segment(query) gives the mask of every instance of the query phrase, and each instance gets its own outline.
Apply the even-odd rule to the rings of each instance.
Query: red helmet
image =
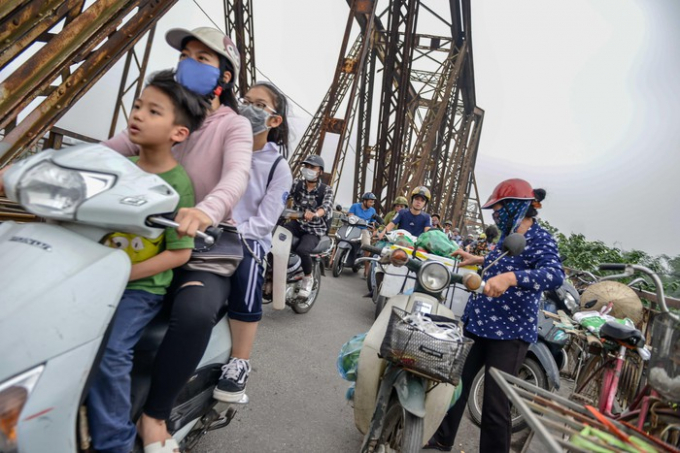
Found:
[[[506,199],[529,200],[534,200],[535,198],[531,185],[525,180],[515,178],[506,180],[498,184],[494,189],[491,195],[487,201],[482,207],[483,209],[487,209],[499,202]]]

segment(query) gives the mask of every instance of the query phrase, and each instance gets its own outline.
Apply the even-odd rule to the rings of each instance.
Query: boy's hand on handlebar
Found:
[[[499,297],[511,286],[516,286],[517,282],[514,272],[507,272],[502,274],[495,276],[486,281],[484,288],[484,294],[490,297]]]
[[[180,208],[176,217],[175,220],[179,225],[176,229],[180,237],[186,236],[195,237],[198,230],[203,231],[213,224],[212,219],[204,212],[197,208]]]

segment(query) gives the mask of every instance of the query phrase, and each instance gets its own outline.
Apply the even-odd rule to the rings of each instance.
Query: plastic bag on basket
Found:
[[[354,336],[342,346],[337,359],[336,365],[339,373],[342,378],[349,381],[356,381],[359,356],[362,347],[367,333],[363,333]]]
[[[380,355],[388,361],[439,382],[446,382],[454,385],[458,384],[464,363],[473,341],[463,336],[457,322],[446,317],[433,315],[412,314],[393,306],[386,333],[380,348]]]
[[[391,243],[402,246],[407,247],[414,248],[417,238],[409,233],[407,230],[400,229],[389,232],[386,236]]]
[[[422,248],[433,254],[444,257],[448,257],[459,248],[456,243],[448,239],[447,235],[442,230],[432,229],[418,236],[416,244],[417,247]]]

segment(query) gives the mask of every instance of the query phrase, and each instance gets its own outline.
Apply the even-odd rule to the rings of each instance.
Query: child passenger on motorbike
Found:
[[[246,192],[233,211],[233,218],[244,241],[244,257],[232,277],[227,314],[232,338],[232,348],[230,360],[222,367],[222,375],[213,393],[215,399],[225,402],[238,402],[245,393],[246,382],[251,369],[250,358],[258,324],[262,316],[262,290],[264,279],[264,260],[271,247],[272,233],[283,210],[292,180],[290,168],[283,156],[287,154],[288,139],[287,100],[284,94],[271,83],[259,82],[252,86],[244,98],[240,99],[239,112],[250,121],[253,131],[253,156],[250,180]]]
[[[485,366],[484,390],[479,452],[508,452],[510,448],[511,424],[508,398],[488,372],[490,366],[516,376],[530,344],[537,341],[538,302],[543,291],[559,287],[565,279],[556,244],[551,235],[536,222],[535,218],[546,193],[541,189],[533,190],[528,182],[520,179],[510,179],[500,183],[494,190],[483,209],[494,209],[493,218],[501,233],[500,246],[485,256],[475,256],[460,249],[453,253],[463,258],[461,265],[488,265],[501,256],[502,242],[509,234],[516,232],[526,237],[526,248],[519,256],[506,256],[486,270],[482,278],[485,283],[484,294],[471,293],[463,317],[466,335],[475,341],[467,357],[462,373],[462,395],[448,412],[438,429],[425,448],[443,451],[451,451],[467,402],[472,382],[480,369]]]
[[[189,261],[194,242],[189,236],[180,237],[174,228],[167,228],[159,239],[153,240],[126,233],[113,233],[107,239],[107,245],[124,250],[130,256],[132,263],[130,279],[117,310],[99,370],[95,372],[88,398],[88,418],[93,445],[99,452],[128,452],[132,450],[137,429],[130,420],[131,403],[130,398],[133,348],[138,341],[144,328],[160,311],[164,297],[173,277],[173,269]],[[174,70],[166,70],[153,75],[132,108],[128,126],[130,141],[139,147],[139,156],[129,158],[146,172],[158,174],[180,194],[179,209],[194,206],[194,190],[187,173],[172,155],[172,145],[186,140],[190,133],[199,128],[207,112],[208,106],[204,99],[176,82]]]
[[[191,31],[177,28],[166,32],[166,41],[180,53],[176,79],[181,84],[206,98],[210,104],[210,111],[202,126],[185,141],[173,147],[173,154],[186,170],[193,183],[197,203],[195,207],[180,209],[176,218],[179,235],[195,236],[197,230],[204,230],[209,226],[230,221],[234,208],[247,188],[253,153],[253,129],[248,119],[239,115],[236,98],[233,92],[233,81],[239,73],[240,59],[238,51],[232,40],[219,30],[208,27],[201,27]],[[172,301],[169,328],[157,353],[153,367],[150,390],[138,427],[138,432],[145,446],[156,445],[156,453],[179,451],[177,444],[167,430],[165,420],[169,418],[175,400],[195,370],[208,345],[213,326],[221,319],[222,311],[230,291],[231,279],[209,272],[178,269],[167,297]],[[136,155],[139,148],[130,141],[128,131],[123,131],[103,144],[125,155]]]
[[[390,222],[383,231],[379,234],[378,238],[382,240],[384,236],[396,227],[407,231],[414,236],[418,236],[424,232],[428,231],[432,226],[431,217],[423,211],[425,207],[430,200],[431,196],[429,189],[423,186],[417,186],[411,193],[411,205],[410,209],[402,209]]]

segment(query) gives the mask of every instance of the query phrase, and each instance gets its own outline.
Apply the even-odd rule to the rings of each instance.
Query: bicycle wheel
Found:
[[[600,355],[593,355],[587,360],[585,365],[579,374],[574,386],[570,399],[596,407],[598,407],[599,399],[602,388],[603,375],[606,368],[603,364],[605,363],[605,358]]]

